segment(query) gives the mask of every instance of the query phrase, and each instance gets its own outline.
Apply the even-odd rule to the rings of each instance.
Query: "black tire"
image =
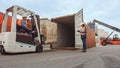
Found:
[[[103,42],[102,45],[105,46],[108,44],[105,42]]]
[[[38,53],[43,52],[43,46],[39,45],[36,47],[36,52]]]
[[[109,43],[105,40],[103,40],[102,45],[105,46]]]
[[[52,48],[52,43],[50,43],[50,47],[52,50],[53,46]]]
[[[0,48],[1,50],[0,49],[1,55],[5,55],[6,53],[4,49],[4,47],[2,47]]]

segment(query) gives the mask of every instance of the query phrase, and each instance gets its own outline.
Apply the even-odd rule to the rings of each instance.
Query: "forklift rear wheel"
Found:
[[[4,47],[0,47],[1,51],[0,49],[1,55],[5,55],[6,53],[4,49]]]
[[[42,45],[38,45],[36,48],[36,52],[38,53],[43,52],[43,46]]]

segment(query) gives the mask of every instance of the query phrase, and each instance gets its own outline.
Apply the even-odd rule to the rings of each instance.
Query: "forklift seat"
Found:
[[[16,36],[16,41],[19,42],[25,43],[28,44],[34,44],[34,40],[31,35],[24,33],[17,33]]]

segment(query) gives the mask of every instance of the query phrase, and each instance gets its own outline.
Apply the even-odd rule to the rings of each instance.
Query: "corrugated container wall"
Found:
[[[88,48],[93,47],[97,46],[96,45],[95,32],[88,26],[86,26],[87,32],[87,40],[86,38],[87,46]]]

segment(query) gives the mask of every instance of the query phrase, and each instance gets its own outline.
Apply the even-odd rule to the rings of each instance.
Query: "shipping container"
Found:
[[[57,23],[57,45],[55,46],[60,47],[66,47],[81,48],[83,46],[82,43],[81,37],[79,32],[77,32],[78,29],[79,31],[81,27],[81,23],[84,23],[83,18],[83,9],[82,9],[77,13],[73,14],[59,17],[53,18],[52,17],[51,21]],[[90,47],[95,47],[96,46],[95,39],[95,32],[93,31],[87,26],[87,46]]]

